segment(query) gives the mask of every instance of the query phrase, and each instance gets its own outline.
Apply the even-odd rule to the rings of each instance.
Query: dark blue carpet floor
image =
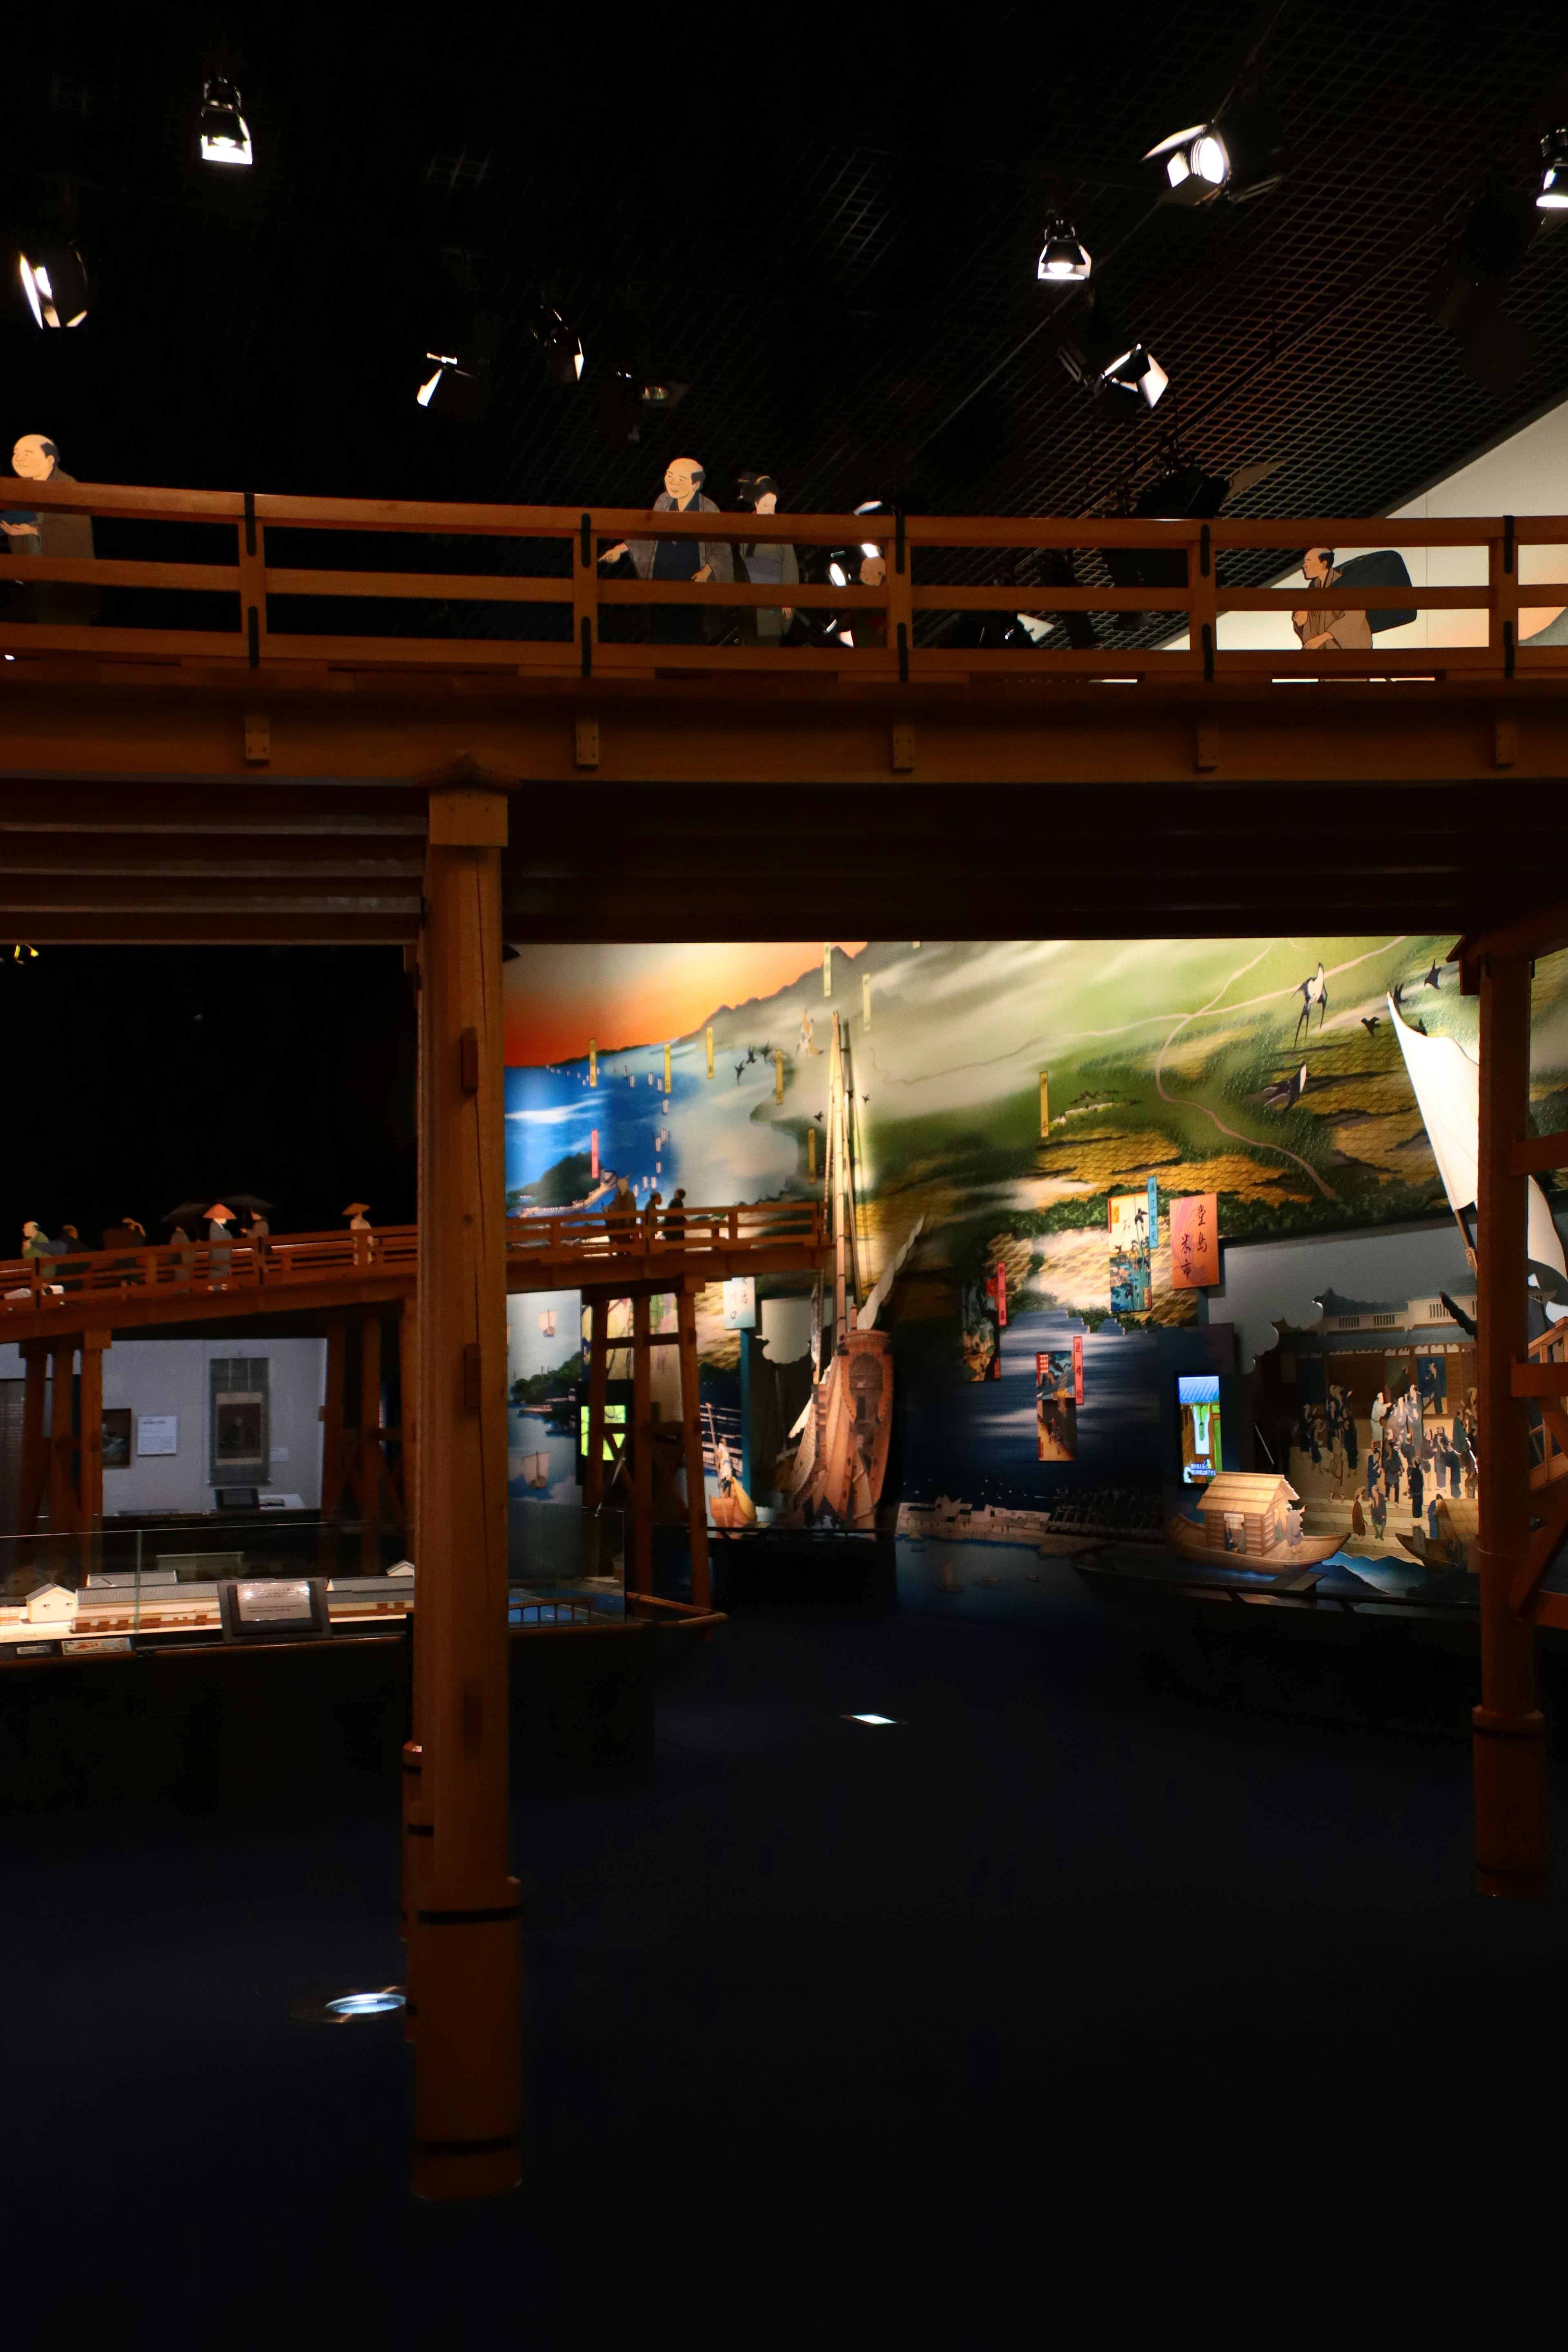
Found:
[[[1401,1729],[1205,1701],[1151,1655],[1071,1610],[1053,1633],[881,1617],[733,1621],[663,1689],[656,1770],[620,1785],[519,1790],[514,1847],[526,1905],[526,2181],[521,2195],[478,2208],[423,2207],[405,2189],[411,2060],[395,2028],[308,2029],[288,2014],[302,1989],[395,1979],[395,1792],[357,1790],[287,1818],[65,1813],[7,1826],[0,1944],[0,2308],[9,2346],[623,2347],[1154,2346],[1424,2347],[1474,2339],[1556,2347],[1565,2339],[1568,1895],[1537,1907],[1484,1906],[1470,1894],[1468,1745],[1461,1726]],[[876,1732],[840,1719],[855,1708],[903,1718]]]

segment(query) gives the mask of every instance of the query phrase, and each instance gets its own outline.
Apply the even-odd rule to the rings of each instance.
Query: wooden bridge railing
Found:
[[[1521,580],[1528,569],[1567,570],[1568,517],[1404,520],[1324,518],[1163,521],[1131,519],[696,514],[618,509],[310,498],[58,483],[17,487],[29,509],[83,512],[111,521],[222,527],[234,534],[233,560],[19,559],[0,572],[18,584],[60,583],[226,599],[233,619],[203,627],[41,624],[0,618],[0,646],[18,667],[44,654],[238,666],[435,667],[553,677],[714,672],[931,680],[987,673],[1169,679],[1240,677],[1568,675],[1568,646],[1520,646],[1521,605],[1544,611],[1568,604],[1568,580]],[[876,546],[887,567],[880,584],[838,586],[823,577],[784,586],[607,578],[598,569],[605,550],[625,539],[787,542],[807,553]],[[1474,614],[1478,642],[1426,647],[1220,648],[1222,614],[1385,609]],[[1221,578],[1222,555],[1273,553],[1278,574],[1313,544],[1346,552],[1382,546],[1471,551],[1484,577],[1473,583],[1308,591],[1235,584]],[[789,646],[609,643],[600,636],[605,612],[671,604],[719,614],[790,604],[858,627],[877,643]],[[919,641],[917,615],[1014,612],[1163,615],[1186,646],[991,649]],[[1177,585],[994,583],[995,558],[1065,549],[1088,559],[1132,549],[1183,558]],[[282,534],[395,535],[447,564],[460,548],[470,569],[342,568],[280,545]],[[283,624],[272,605],[282,598],[387,606],[389,631],[357,635]],[[490,608],[486,634],[429,635],[429,606]],[[990,583],[938,576],[981,570]]]
[[[416,1265],[416,1227],[389,1224],[360,1234],[337,1231],[267,1238],[261,1242],[190,1243],[147,1248],[83,1251],[68,1248],[47,1257],[0,1261],[0,1319],[6,1314],[55,1308],[79,1316],[87,1308],[111,1307],[121,1297],[129,1295],[289,1290],[362,1273],[409,1270]]]
[[[814,1248],[822,1244],[825,1215],[819,1200],[707,1207],[683,1207],[672,1220],[668,1209],[660,1212],[656,1224],[644,1212],[616,1211],[612,1202],[600,1208],[508,1219],[509,1256],[579,1259],[587,1269],[597,1262],[631,1256],[647,1258],[654,1268],[688,1252],[759,1248],[788,1243]]]
[[[47,1257],[0,1260],[0,1331],[6,1315],[58,1314],[61,1321],[105,1322],[138,1298],[221,1294],[279,1296],[363,1276],[417,1275],[417,1227],[396,1223],[356,1234],[341,1230],[228,1243],[190,1243],[141,1249],[73,1250]],[[642,1213],[616,1213],[611,1203],[601,1208],[507,1220],[508,1256],[595,1263],[633,1256],[669,1262],[684,1252],[763,1248],[784,1242],[818,1247],[823,1234],[823,1206],[813,1201],[687,1209],[673,1231],[667,1212],[655,1228]]]

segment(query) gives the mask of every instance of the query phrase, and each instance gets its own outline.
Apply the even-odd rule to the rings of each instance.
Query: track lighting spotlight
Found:
[[[1070,223],[1063,215],[1057,215],[1047,224],[1037,266],[1037,280],[1053,283],[1083,282],[1090,277],[1093,259]]]
[[[530,321],[530,331],[552,375],[562,384],[571,387],[581,380],[585,362],[581,339],[574,327],[550,304],[541,299]]]
[[[20,279],[37,325],[42,328],[77,327],[87,319],[89,303],[87,274],[79,248],[72,243],[37,248],[33,254],[19,254]]]
[[[1258,97],[1230,100],[1212,123],[1194,125],[1171,135],[1148,152],[1143,161],[1162,165],[1161,200],[1189,206],[1208,203],[1222,194],[1236,202],[1275,187],[1285,173],[1287,157],[1273,112]]]
[[[489,381],[485,368],[451,352],[426,352],[426,373],[423,370],[415,394],[416,404],[451,425],[479,422],[489,404]]]
[[[1168,385],[1168,375],[1146,347],[1100,311],[1090,310],[1076,320],[1058,346],[1059,359],[1068,373],[1089,392],[1125,398],[1141,397],[1150,409],[1155,406]]]
[[[1568,209],[1568,127],[1558,127],[1545,133],[1540,142],[1543,166],[1542,188],[1536,198],[1536,205],[1542,210]]]
[[[241,111],[240,91],[223,76],[214,76],[205,82],[203,100],[198,118],[198,142],[201,160],[216,163],[250,165],[253,162],[253,147],[248,129]]]

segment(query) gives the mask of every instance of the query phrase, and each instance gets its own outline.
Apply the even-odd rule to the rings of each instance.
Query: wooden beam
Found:
[[[415,1646],[422,1651],[421,1786],[433,1829],[431,1878],[412,1926],[417,1983],[414,2186],[419,2195],[446,2200],[492,2194],[519,2179],[521,1947],[518,1884],[508,1873],[508,1614],[505,1213],[500,999],[500,850],[491,810],[468,833],[435,791],[420,951],[419,1443],[420,1556]]]
[[[653,1591],[652,1527],[653,1503],[650,1319],[650,1297],[640,1292],[632,1301],[633,1345],[633,1377],[631,1481],[633,1553],[633,1588],[641,1594]]]
[[[347,1330],[342,1321],[334,1318],[327,1325],[324,1401],[320,1410],[322,1432],[319,1562],[321,1572],[328,1574],[336,1563],[336,1537],[332,1526],[341,1504],[343,1483],[343,1398]]]
[[[694,1294],[684,1286],[677,1293],[681,1401],[682,1445],[687,1485],[687,1509],[691,1563],[691,1593],[693,1605],[705,1611],[711,1607],[711,1583],[710,1565]]]
[[[1568,1167],[1568,1132],[1558,1132],[1514,1142],[1512,1157],[1513,1171],[1517,1174],[1537,1173]]]
[[[1481,1703],[1472,1711],[1477,1887],[1488,1895],[1515,1897],[1544,1895],[1548,1878],[1544,1722],[1535,1705],[1532,1632],[1513,1612],[1512,1597],[1528,1573],[1531,1546],[1528,1423],[1514,1384],[1527,1339],[1526,1269],[1527,1186],[1513,1166],[1514,1144],[1528,1118],[1531,977],[1528,961],[1489,954],[1480,961],[1479,1095],[1477,1243]]]
[[[78,1524],[84,1540],[93,1538],[101,1526],[103,1508],[102,1419],[103,1412],[102,1351],[112,1343],[108,1333],[101,1329],[88,1329],[82,1333],[78,1458]]]
[[[51,1403],[47,1491],[51,1536],[58,1539],[75,1532],[78,1526],[77,1496],[72,1469],[76,1339],[74,1335],[57,1338],[51,1343]],[[68,1556],[66,1544],[57,1541],[51,1550],[64,1576]]]
[[[47,1454],[45,1430],[45,1401],[49,1370],[48,1345],[42,1339],[30,1339],[20,1343],[25,1367],[23,1439],[17,1504],[16,1535],[21,1536],[33,1532],[47,1487]]]
[[[381,1321],[378,1308],[363,1309],[360,1320],[360,1396],[359,1461],[362,1574],[374,1574],[379,1570],[382,1489],[384,1471],[381,1387]]]
[[[608,1335],[610,1295],[597,1291],[590,1297],[588,1421],[584,1484],[584,1508],[590,1516],[598,1512],[603,1499],[605,1406],[610,1348]]]

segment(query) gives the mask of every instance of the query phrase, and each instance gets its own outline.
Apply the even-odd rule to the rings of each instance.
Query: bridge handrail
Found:
[[[1519,646],[1520,609],[1568,604],[1568,581],[1521,582],[1521,550],[1568,547],[1568,517],[1184,519],[681,514],[625,509],[314,498],[57,482],[28,484],[28,506],[116,520],[225,526],[236,531],[234,561],[194,563],[114,558],[23,558],[8,575],[22,584],[61,583],[172,592],[214,591],[237,599],[238,628],[198,629],[0,622],[0,646],[18,656],[12,676],[37,654],[200,659],[258,667],[286,663],[493,668],[542,675],[646,674],[686,668],[938,677],[998,667],[1009,674],[1350,676],[1449,670],[1568,673],[1568,646]],[[787,599],[780,583],[601,578],[598,560],[609,546],[625,540],[741,540],[828,549],[875,543],[887,553],[881,585],[789,584],[790,605],[867,619],[879,642],[857,646],[643,645],[601,640],[605,609],[666,605],[777,609]],[[1469,611],[1486,615],[1486,643],[1424,648],[1220,649],[1215,640],[1222,613],[1375,610],[1394,604],[1421,611]],[[272,627],[271,597],[570,607],[570,637],[353,635]],[[1219,553],[1276,550],[1284,571],[1307,545],[1346,551],[1388,545],[1480,551],[1487,576],[1475,583],[1290,590],[1220,582]],[[566,568],[540,573],[363,569],[268,560],[268,531],[394,533],[451,541],[506,541],[564,545]],[[1187,624],[1187,646],[1004,649],[916,645],[917,612],[1168,613],[1173,635]],[[1185,583],[1158,586],[914,580],[918,552],[1182,551]]]
[[[417,1226],[405,1223],[377,1226],[358,1233],[338,1229],[236,1240],[90,1250],[71,1247],[43,1257],[0,1259],[0,1318],[45,1310],[68,1317],[133,1293],[280,1292],[349,1275],[405,1272],[417,1265]],[[824,1229],[821,1202],[810,1201],[686,1208],[683,1234],[668,1231],[668,1209],[658,1230],[649,1231],[646,1212],[616,1216],[612,1206],[506,1220],[509,1255],[596,1258],[613,1255],[667,1256],[686,1250],[762,1247],[778,1240],[818,1244]]]

